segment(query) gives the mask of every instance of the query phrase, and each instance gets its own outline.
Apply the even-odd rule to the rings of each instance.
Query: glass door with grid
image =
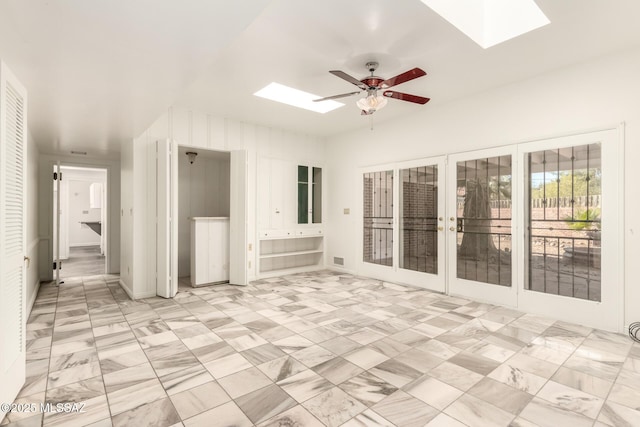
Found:
[[[517,306],[517,293],[515,285],[514,250],[514,214],[517,210],[513,185],[516,174],[516,167],[514,160],[515,147],[505,147],[458,154],[449,156],[448,168],[448,208],[447,219],[449,275],[449,290],[451,294],[468,296],[480,300],[511,306]]]
[[[444,180],[444,157],[439,157],[395,164],[363,171],[362,176],[362,274],[414,285],[441,292],[445,291],[444,225],[444,192],[442,188]]]
[[[523,291],[519,297],[519,306],[525,310],[612,330],[619,330],[622,323],[622,294],[620,273],[622,222],[619,156],[617,131],[611,130],[524,144],[519,147],[519,157],[524,166],[521,187],[526,204],[521,216],[525,231],[521,249],[521,287]]]

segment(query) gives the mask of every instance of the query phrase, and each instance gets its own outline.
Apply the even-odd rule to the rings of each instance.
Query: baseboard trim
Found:
[[[149,291],[150,292],[145,292],[137,294],[135,294],[135,298],[133,299],[140,299],[149,298],[157,296],[157,294],[154,290],[153,292]]]
[[[356,274],[354,270],[349,269],[342,267],[341,267],[334,265],[325,265],[325,269],[335,271],[342,273],[354,275],[355,276]]]
[[[132,292],[128,285],[121,279],[119,279],[119,284],[131,299],[134,300],[155,297],[157,292],[153,291],[149,291],[135,294],[137,293]]]
[[[98,247],[100,246],[100,242],[96,243],[83,243],[69,244],[69,248],[82,247]]]
[[[133,300],[135,299],[132,292],[126,284],[122,279],[119,279],[119,283],[120,285],[130,298]]]
[[[39,290],[41,283],[40,279],[36,279],[36,285],[34,286],[34,290],[33,294],[30,299],[30,300],[27,305],[27,314],[26,319],[28,319],[29,318],[38,295]]]

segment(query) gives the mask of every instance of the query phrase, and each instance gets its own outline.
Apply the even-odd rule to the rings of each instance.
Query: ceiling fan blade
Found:
[[[383,96],[392,98],[405,101],[421,104],[423,105],[430,101],[430,98],[427,98],[415,95],[402,93],[393,91],[384,91]]]
[[[338,77],[359,87],[364,90],[366,90],[368,86],[357,79],[349,75],[342,71],[338,70],[331,70],[330,73]]]
[[[423,76],[426,75],[426,72],[419,68],[415,68],[386,80],[380,83],[379,87],[383,89],[398,85]]]
[[[346,97],[361,93],[360,91],[356,91],[354,92],[346,93],[322,98],[313,100],[313,102],[318,102],[335,99]]]

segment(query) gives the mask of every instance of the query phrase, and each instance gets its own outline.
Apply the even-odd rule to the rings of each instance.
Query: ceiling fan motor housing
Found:
[[[368,86],[370,88],[379,88],[381,83],[385,80],[384,79],[374,76],[370,76],[372,77],[367,77],[361,80],[361,82]]]

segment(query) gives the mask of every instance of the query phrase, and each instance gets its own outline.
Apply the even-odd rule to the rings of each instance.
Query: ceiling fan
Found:
[[[342,71],[336,70],[328,71],[332,74],[344,80],[357,86],[361,90],[353,92],[336,95],[314,100],[314,102],[318,102],[351,96],[360,93],[360,91],[367,91],[367,96],[357,101],[357,106],[362,110],[361,115],[369,115],[382,108],[387,104],[387,98],[392,98],[404,101],[425,105],[430,99],[425,97],[388,90],[386,89],[412,80],[426,75],[426,72],[419,68],[414,68],[389,79],[384,79],[373,75],[379,65],[377,61],[364,64],[371,74],[360,81]],[[382,96],[378,94],[378,90],[383,91]]]

